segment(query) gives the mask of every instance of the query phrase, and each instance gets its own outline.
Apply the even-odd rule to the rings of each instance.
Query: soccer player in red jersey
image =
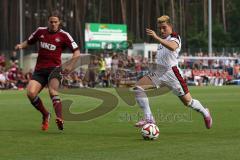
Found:
[[[61,76],[60,74],[61,68],[61,58],[62,50],[67,47],[73,52],[72,59],[76,58],[80,56],[80,52],[78,46],[68,32],[66,32],[60,28],[61,20],[59,14],[56,12],[51,14],[48,18],[48,27],[39,27],[36,31],[32,33],[28,39],[21,43],[16,45],[14,49],[18,50],[26,48],[30,45],[34,44],[37,42],[39,43],[39,47],[37,60],[34,72],[32,78],[29,83],[27,87],[27,95],[31,103],[37,110],[41,112],[42,116],[42,130],[44,131],[48,129],[49,125],[50,113],[45,107],[42,101],[38,95],[41,91],[46,85],[48,86],[49,94],[52,100],[53,106],[55,110],[56,116],[56,123],[59,130],[63,130],[62,104],[59,96],[57,90],[60,84],[60,80]],[[51,74],[53,70],[55,72],[57,69],[57,74]],[[67,72],[66,70],[62,72]]]

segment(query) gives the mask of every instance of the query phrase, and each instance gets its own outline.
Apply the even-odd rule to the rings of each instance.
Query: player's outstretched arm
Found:
[[[73,70],[75,68],[80,57],[80,50],[78,49],[74,51],[73,54],[72,59],[71,57],[71,62],[69,66],[69,70]]]
[[[73,53],[72,59],[80,56],[80,50],[78,49],[79,50],[75,50]]]
[[[146,29],[147,35],[151,36],[155,39],[165,47],[172,51],[174,51],[178,48],[178,44],[174,41],[168,41],[161,38],[155,33],[156,32],[150,29]]]
[[[23,49],[28,47],[28,45],[27,40],[23,42],[19,44],[18,43],[15,47],[15,50],[18,50]]]
[[[62,74],[66,75],[67,74],[68,74],[74,70],[77,66],[79,61],[80,55],[80,50],[78,49],[74,51],[73,54],[72,58],[62,66],[62,70],[63,68]]]

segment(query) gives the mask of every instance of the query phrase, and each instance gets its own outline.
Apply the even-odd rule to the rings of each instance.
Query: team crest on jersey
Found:
[[[164,46],[160,45],[158,46],[158,50],[160,50],[164,48],[162,47]]]
[[[44,37],[44,35],[42,35],[39,37],[43,39]]]
[[[61,41],[60,38],[56,38],[55,40],[56,42],[60,42]]]

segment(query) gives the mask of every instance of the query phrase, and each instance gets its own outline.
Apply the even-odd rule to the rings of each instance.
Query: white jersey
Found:
[[[157,54],[156,59],[157,57],[156,62],[157,64],[164,67],[164,68],[168,70],[174,66],[178,66],[178,59],[179,53],[181,49],[181,41],[180,36],[176,33],[174,32],[166,38],[165,39],[165,40],[170,41],[174,41],[178,44],[178,48],[174,51],[172,51],[168,49],[161,44],[158,45]]]
[[[164,40],[170,41],[174,41],[178,44],[178,48],[174,51],[171,51],[165,47],[163,45],[159,44],[157,52],[157,69],[148,75],[147,75],[153,83],[154,86],[158,88],[159,87],[167,87],[172,90],[175,95],[180,96],[186,95],[189,91],[186,83],[181,73],[181,71],[178,67],[178,59],[179,53],[181,49],[181,40],[179,35],[175,33],[174,33],[170,35]]]

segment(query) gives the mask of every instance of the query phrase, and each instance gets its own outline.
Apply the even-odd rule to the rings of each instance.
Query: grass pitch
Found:
[[[160,131],[160,135],[158,139],[154,141],[146,141],[142,139],[138,128],[132,126],[140,117],[140,110],[137,106],[131,107],[129,106],[119,98],[119,103],[117,108],[105,115],[86,122],[70,121],[65,121],[65,128],[63,132],[58,131],[54,121],[55,117],[51,102],[46,91],[43,91],[40,96],[49,110],[53,113],[49,129],[46,133],[40,130],[41,116],[30,104],[25,95],[25,91],[0,91],[0,159],[23,160],[81,160],[98,160],[102,159],[107,160],[132,160],[143,159],[160,160],[184,159],[204,160],[209,159],[214,160],[239,159],[240,137],[240,86],[226,86],[224,87],[191,87],[190,90],[193,97],[199,100],[210,109],[213,117],[213,128],[209,130],[205,128],[203,120],[199,113],[190,110],[183,106],[176,96],[169,92],[164,95],[150,98],[150,102],[153,112],[157,119]],[[73,113],[88,111],[97,106],[102,102],[97,99],[79,96],[62,95],[62,99],[71,98],[74,102],[71,109]],[[106,89],[106,91],[117,95],[113,89]]]

